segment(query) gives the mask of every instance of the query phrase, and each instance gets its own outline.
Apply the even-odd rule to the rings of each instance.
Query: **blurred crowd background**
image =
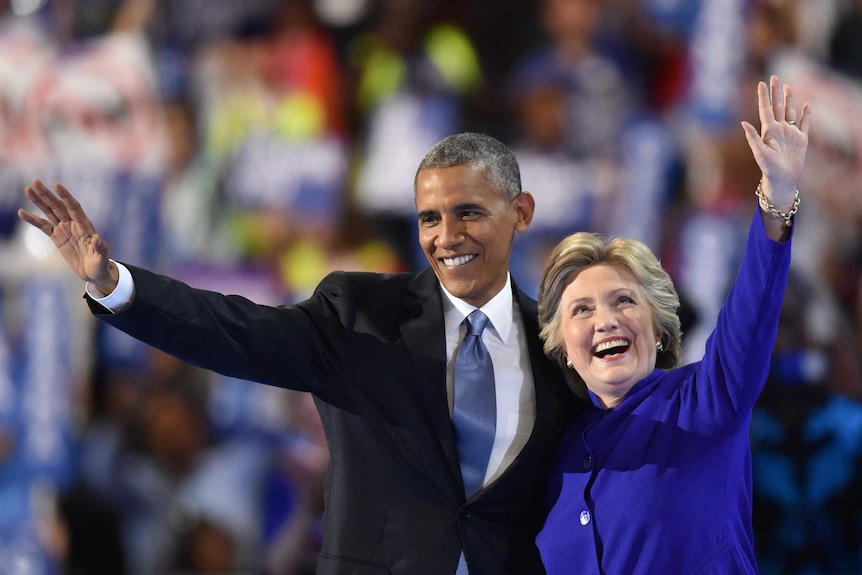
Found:
[[[306,298],[326,272],[336,269],[394,272],[425,267],[417,242],[412,187],[416,166],[431,144],[456,131],[485,131],[510,145],[521,164],[524,188],[536,196],[536,216],[530,231],[516,240],[512,271],[520,286],[535,296],[546,251],[565,234],[582,229],[637,237],[658,252],[682,295],[686,362],[699,357],[733,275],[756,204],[753,194],[759,175],[738,122],[757,121],[756,82],[777,73],[813,111],[810,151],[800,187],[802,202],[794,231],[793,269],[768,385],[755,410],[752,428],[756,546],[763,575],[862,573],[862,0],[108,0],[0,0],[0,575],[147,575],[194,573],[304,575],[313,573],[320,540],[322,474],[329,459],[318,419],[309,396],[223,377],[179,363],[93,321],[81,298],[83,289],[41,234],[18,223],[15,210],[27,204],[22,190],[34,178],[63,182],[80,200],[117,259],[172,275],[198,286],[277,304]]]

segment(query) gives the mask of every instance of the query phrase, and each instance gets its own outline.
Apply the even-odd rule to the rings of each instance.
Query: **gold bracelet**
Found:
[[[785,224],[788,228],[792,226],[791,218],[797,213],[800,202],[800,198],[798,189],[795,190],[794,200],[791,208],[786,212],[777,209],[770,201],[763,192],[761,179],[758,184],[754,194],[758,197],[759,204],[762,210],[778,218],[784,219]]]

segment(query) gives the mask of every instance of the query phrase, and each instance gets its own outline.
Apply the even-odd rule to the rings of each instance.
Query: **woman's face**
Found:
[[[653,371],[656,361],[656,343],[660,338],[654,325],[653,313],[642,287],[628,271],[614,265],[599,264],[582,270],[563,292],[560,304],[561,328],[567,357],[590,390],[598,396],[606,408],[615,407],[636,383]]]

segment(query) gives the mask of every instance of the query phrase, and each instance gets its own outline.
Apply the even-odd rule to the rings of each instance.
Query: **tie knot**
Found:
[[[477,309],[470,314],[466,319],[467,325],[467,334],[469,335],[480,336],[489,322],[489,319],[484,313]]]

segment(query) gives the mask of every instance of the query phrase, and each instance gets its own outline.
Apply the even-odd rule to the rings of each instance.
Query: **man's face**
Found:
[[[500,190],[493,188],[485,178],[483,170],[470,164],[447,168],[421,170],[417,176],[415,197],[418,215],[419,241],[424,253],[440,282],[451,294],[477,307],[481,307],[502,289],[506,281],[514,232],[525,232],[533,216],[534,202],[530,193],[521,193],[511,202],[507,201]]]

